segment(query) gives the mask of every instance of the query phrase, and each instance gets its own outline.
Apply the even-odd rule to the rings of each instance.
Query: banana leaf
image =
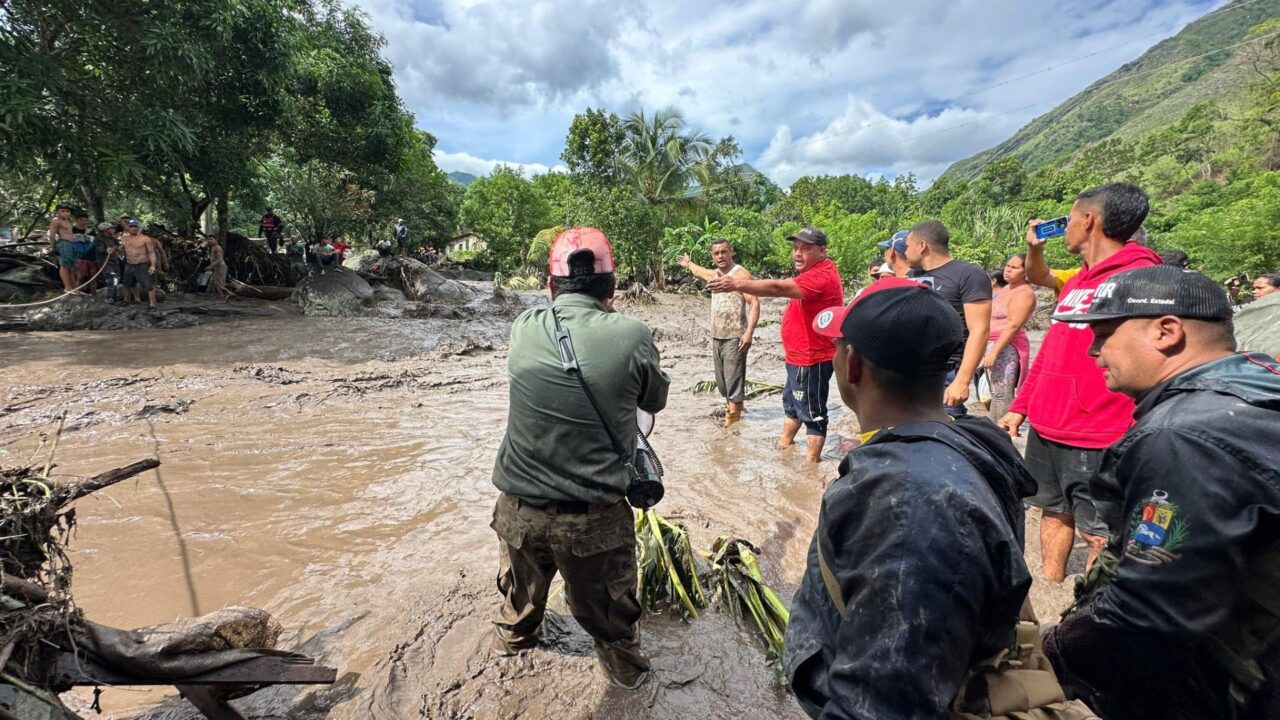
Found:
[[[740,622],[748,618],[766,644],[766,659],[780,681],[782,680],[782,662],[783,642],[790,613],[771,588],[765,583],[758,559],[759,550],[745,540],[722,536],[713,543],[710,556],[711,566],[709,581],[715,589],[713,601],[718,601]]]
[[[638,592],[642,606],[650,613],[660,613],[672,608],[686,620],[699,617],[697,610],[707,606],[707,598],[699,578],[701,572],[700,559],[693,550],[686,530],[682,524],[669,521],[651,509],[646,511],[637,510],[635,522],[638,575]]]
[[[744,396],[747,400],[782,392],[782,386],[751,380],[747,380]],[[685,390],[692,394],[700,394],[716,392],[718,388],[714,380],[704,380],[697,382]]]

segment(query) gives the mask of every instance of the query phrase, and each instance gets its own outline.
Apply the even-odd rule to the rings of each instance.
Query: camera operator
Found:
[[[495,619],[496,650],[507,655],[536,646],[552,579],[558,571],[564,579],[571,613],[592,637],[606,675],[617,685],[634,690],[648,677],[649,662],[640,649],[635,625],[643,613],[637,597],[634,516],[624,497],[631,479],[602,420],[606,420],[634,455],[638,408],[654,414],[665,407],[670,381],[661,366],[651,332],[641,321],[611,312],[615,284],[613,256],[608,238],[597,228],[583,227],[566,230],[555,239],[550,254],[551,307],[527,310],[513,323],[508,355],[509,409],[506,433],[497,454],[491,482],[500,490],[491,525],[500,539],[499,589],[505,600]],[[567,331],[580,367],[581,378],[564,368],[557,330]],[[598,413],[580,379],[601,404]]]

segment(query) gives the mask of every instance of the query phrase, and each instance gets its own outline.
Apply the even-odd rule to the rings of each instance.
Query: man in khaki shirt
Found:
[[[711,327],[713,354],[717,387],[727,403],[725,426],[730,427],[740,420],[745,398],[747,354],[761,313],[758,297],[738,291],[715,293],[711,295],[712,323]],[[712,242],[710,252],[716,267],[713,271],[694,263],[688,254],[681,255],[678,262],[695,276],[709,282],[723,275],[750,281],[752,273],[734,262],[733,245],[725,238],[715,238]]]

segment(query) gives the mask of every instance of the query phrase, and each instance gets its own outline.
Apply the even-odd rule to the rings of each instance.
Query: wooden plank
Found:
[[[59,656],[56,667],[59,674],[65,677],[70,684],[82,686],[105,685],[127,685],[152,686],[181,684],[186,685],[264,685],[287,684],[332,684],[336,679],[337,669],[318,665],[310,658],[290,658],[271,656],[258,657],[203,674],[182,678],[140,678],[119,673],[86,658],[81,657],[78,665],[75,655],[65,653]]]
[[[209,720],[246,720],[241,714],[229,705],[227,701],[218,691],[207,685],[191,685],[183,684],[176,686],[186,699],[190,702]]]

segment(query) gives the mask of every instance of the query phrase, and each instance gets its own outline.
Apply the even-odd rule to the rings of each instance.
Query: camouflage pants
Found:
[[[505,600],[495,620],[499,640],[509,652],[534,646],[545,612],[550,584],[558,570],[565,582],[565,592],[572,615],[594,641],[596,651],[609,674],[629,686],[650,664],[639,648],[636,626],[642,612],[637,596],[637,570],[635,558],[634,515],[624,501],[611,506],[588,505],[582,513],[557,512],[554,507],[542,508],[531,506],[513,496],[501,494],[495,506],[492,526],[500,539],[500,563],[497,585]]]

